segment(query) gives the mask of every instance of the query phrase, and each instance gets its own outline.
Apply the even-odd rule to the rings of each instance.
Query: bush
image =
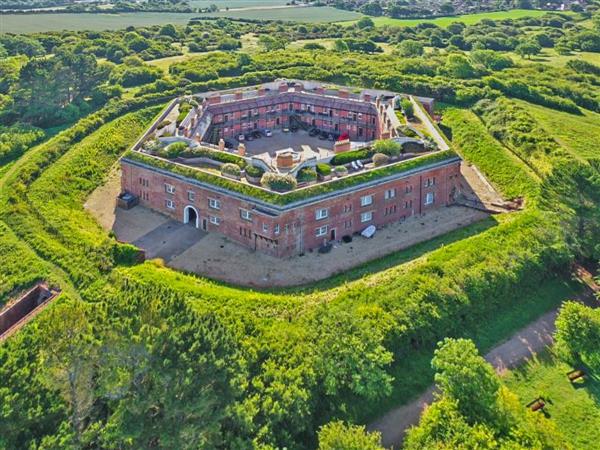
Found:
[[[224,174],[233,176],[237,177],[241,176],[241,169],[239,165],[232,163],[225,163],[221,168],[221,173]]]
[[[388,164],[390,159],[386,154],[380,153],[376,153],[373,157],[373,162],[376,167],[382,166]]]
[[[268,172],[262,175],[261,181],[261,185],[266,188],[279,192],[284,192],[292,190],[296,188],[297,184],[297,180],[293,176],[289,175],[282,175],[270,172]]]
[[[300,182],[311,182],[316,180],[317,178],[317,173],[314,168],[305,167],[298,171],[297,177],[297,181]]]
[[[332,169],[330,165],[323,163],[318,163],[316,166],[316,171],[319,175],[324,176],[330,175],[332,171]]]
[[[166,119],[162,121],[157,125],[157,129],[161,129],[166,127],[170,125],[171,125],[172,122],[169,120]]]
[[[335,166],[334,169],[335,174],[338,176],[344,176],[348,174],[348,169],[344,166]]]
[[[401,145],[397,142],[392,140],[381,140],[374,143],[373,150],[377,153],[381,153],[390,157],[397,156],[401,154],[402,149]]]
[[[259,167],[250,165],[246,167],[245,171],[246,175],[255,178],[260,178],[265,173],[263,169]]]
[[[159,156],[169,159],[175,158],[181,156],[189,148],[187,143],[179,141],[181,142],[176,142],[169,145],[164,149],[159,151]]]
[[[365,149],[361,150],[350,151],[338,154],[333,157],[330,162],[333,165],[344,165],[360,159],[360,160],[367,159],[374,153],[370,150]]]

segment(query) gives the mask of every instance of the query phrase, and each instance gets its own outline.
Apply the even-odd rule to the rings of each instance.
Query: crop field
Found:
[[[287,0],[190,0],[189,2],[192,8],[207,8],[211,5],[216,5],[219,9],[232,8],[245,8],[283,6],[290,2]]]
[[[213,13],[197,14],[196,17],[225,17],[235,19],[268,20],[294,21],[301,22],[341,22],[358,20],[362,15],[355,12],[337,9],[332,7],[295,7],[293,8],[267,9],[250,9],[242,11],[221,11]]]
[[[555,110],[521,101],[519,104],[527,109],[540,124],[567,150],[576,157],[587,159],[595,157],[596,159],[599,154],[597,145],[600,140],[600,114],[583,109],[583,115],[576,115],[565,112]]]
[[[588,449],[597,448],[597,443],[600,436],[600,409],[598,403],[600,392],[600,381],[594,376],[587,376],[584,381],[572,383],[568,380],[566,374],[572,367],[558,360],[549,353],[545,353],[524,366],[510,373],[505,380],[509,388],[518,395],[524,404],[539,396],[544,397],[547,401],[546,411],[555,422],[567,438],[572,447],[578,449]]]
[[[431,23],[441,27],[445,27],[454,22],[460,21],[467,25],[471,25],[479,22],[485,19],[497,20],[508,19],[516,19],[526,17],[538,17],[548,13],[545,11],[516,9],[515,10],[480,13],[458,16],[449,16],[432,19],[396,19],[389,17],[377,17],[372,19],[376,26],[403,26],[410,27],[415,26],[421,23]],[[355,21],[341,23],[341,25],[352,25]]]

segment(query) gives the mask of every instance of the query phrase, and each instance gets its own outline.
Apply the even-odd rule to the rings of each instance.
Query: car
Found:
[[[296,125],[292,125],[291,127],[290,125],[290,131],[294,133],[298,131],[299,129],[300,128]]]
[[[245,138],[245,140],[250,141],[254,140],[254,138],[253,133],[249,132],[244,134]]]
[[[328,133],[328,136],[327,137],[329,141],[335,141],[335,135],[332,133]]]
[[[256,130],[252,132],[251,131],[251,135],[255,138],[261,138],[262,136],[262,134],[260,130]]]
[[[317,136],[320,132],[316,127],[309,129],[309,136],[313,137]]]
[[[244,134],[240,134],[237,136],[237,140],[241,142],[242,142],[246,139],[245,138]]]
[[[290,131],[289,128],[285,127],[281,129],[283,130],[282,131],[285,133],[289,132]]]
[[[326,140],[328,137],[328,133],[323,131],[322,130],[319,134],[318,138],[321,140]]]
[[[225,140],[224,138],[225,147],[228,148],[232,149],[237,147],[237,144],[233,139],[227,138]]]
[[[268,137],[272,137],[272,131],[270,129],[267,129],[263,130],[263,132],[264,136]]]

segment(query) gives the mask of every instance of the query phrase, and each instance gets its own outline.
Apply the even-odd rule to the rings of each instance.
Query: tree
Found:
[[[406,39],[399,43],[397,50],[399,55],[405,57],[412,57],[419,56],[423,54],[424,50],[423,44],[417,41],[411,39]]]
[[[380,442],[381,438],[379,432],[367,433],[364,426],[351,425],[347,425],[340,421],[336,421],[323,426],[319,431],[318,435],[319,439],[319,450],[384,450]]]
[[[362,29],[371,28],[375,26],[375,25],[372,19],[368,17],[360,17],[362,18],[358,20],[357,24],[358,28]]]
[[[539,44],[535,42],[529,41],[518,45],[515,49],[515,52],[519,55],[525,58],[532,58],[530,57],[536,55],[541,52],[541,48]]]
[[[334,50],[341,53],[348,52],[349,50],[348,44],[343,40],[342,39],[338,39],[334,41]]]
[[[70,423],[76,447],[81,447],[84,429],[95,399],[95,368],[98,364],[98,355],[99,345],[93,334],[92,326],[88,318],[88,307],[81,301],[61,298],[58,302],[46,311],[40,321],[40,338],[43,342],[40,351],[41,366],[43,370],[42,377],[48,388],[59,392],[69,407],[70,413]]]
[[[578,302],[566,302],[562,305],[556,320],[556,328],[555,337],[557,353],[572,363],[577,363],[582,359],[596,370],[600,368],[600,314],[596,311]]]
[[[287,42],[282,39],[278,38],[268,35],[261,34],[258,40],[258,45],[262,47],[263,51],[273,51],[283,49],[287,46]]]
[[[165,36],[169,36],[175,38],[177,38],[179,34],[178,34],[177,30],[174,25],[170,24],[164,24],[166,25],[162,26],[159,32],[159,35]]]
[[[414,106],[412,102],[407,98],[402,98],[400,102],[400,106],[403,112],[408,119],[412,119],[414,116]]]
[[[443,73],[454,78],[465,79],[472,78],[476,76],[476,72],[475,68],[471,65],[469,59],[465,56],[461,54],[451,54],[447,57],[445,65],[440,69]]]

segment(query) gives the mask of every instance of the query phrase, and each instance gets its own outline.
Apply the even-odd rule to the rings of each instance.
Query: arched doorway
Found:
[[[184,208],[184,220],[183,220],[185,224],[191,223],[192,224],[197,228],[199,228],[199,225],[200,221],[198,212],[195,207],[189,205]]]

